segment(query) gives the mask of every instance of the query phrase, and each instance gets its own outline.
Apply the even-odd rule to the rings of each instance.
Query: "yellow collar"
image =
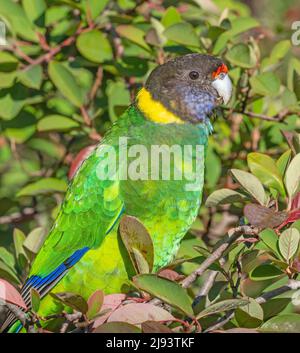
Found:
[[[169,124],[173,123],[182,124],[185,122],[168,110],[159,102],[154,100],[149,92],[146,88],[142,88],[139,92],[137,96],[137,106],[148,119],[156,123],[165,124]]]

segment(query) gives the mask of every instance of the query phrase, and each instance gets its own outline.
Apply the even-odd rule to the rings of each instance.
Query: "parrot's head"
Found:
[[[230,99],[232,91],[232,84],[228,74],[228,69],[221,59],[209,55],[197,54],[188,54],[169,61],[153,70],[146,82],[145,86],[140,92],[137,97],[137,103],[139,108],[152,120],[162,123],[189,123],[196,124],[207,123],[211,114],[215,107],[222,103],[227,104]]]

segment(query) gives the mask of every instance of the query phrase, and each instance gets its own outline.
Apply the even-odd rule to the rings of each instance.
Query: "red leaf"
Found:
[[[127,322],[134,325],[140,324],[146,321],[164,321],[168,320],[172,321],[174,318],[168,311],[152,304],[133,303],[122,306],[112,313],[108,319],[108,322],[117,321]]]
[[[21,295],[20,294],[10,283],[3,279],[0,279],[0,299],[4,300],[5,301],[16,305],[26,310],[27,310],[27,307]]]
[[[71,180],[74,176],[76,172],[81,165],[84,160],[88,158],[88,157],[92,152],[95,149],[96,145],[92,145],[84,148],[79,152],[73,160],[70,167],[68,175],[68,178]]]
[[[296,209],[298,210],[291,211],[288,215],[287,219],[285,219],[283,223],[280,224],[277,228],[277,230],[279,230],[285,226],[290,223],[292,223],[300,219],[300,209]]]
[[[158,322],[152,321],[146,321],[142,323],[142,329],[143,333],[173,333],[173,331],[165,325],[162,324]]]
[[[300,193],[299,191],[293,199],[291,205],[291,210],[300,209]]]
[[[287,217],[287,216],[286,212],[277,212],[273,210],[263,206],[256,204],[247,204],[244,208],[244,214],[247,218],[249,221],[251,225],[264,229],[267,228],[275,228],[275,227],[280,225]]]
[[[93,326],[94,328],[99,326],[103,324],[110,316],[122,303],[125,299],[126,298],[125,294],[111,294],[106,296],[105,295],[103,304],[100,311],[104,311],[108,310],[110,311],[106,313],[95,320]]]

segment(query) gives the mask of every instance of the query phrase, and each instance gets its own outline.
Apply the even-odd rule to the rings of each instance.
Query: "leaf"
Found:
[[[66,117],[59,115],[49,115],[45,117],[38,121],[37,126],[38,131],[42,132],[53,131],[68,131],[72,129],[80,127],[79,123],[67,117]]]
[[[185,277],[181,275],[175,271],[167,268],[163,269],[158,272],[158,276],[165,278],[171,281],[178,281],[184,278]]]
[[[102,1],[96,0],[84,0],[82,1],[85,12],[90,14],[92,19],[96,19],[99,15],[105,8],[106,6],[109,2],[109,0],[100,0]]]
[[[277,167],[282,178],[284,176],[286,169],[290,161],[291,157],[291,149],[288,149],[287,151],[282,154],[276,162]]]
[[[116,27],[116,31],[120,36],[125,38],[129,40],[138,45],[144,49],[150,52],[150,48],[147,44],[144,39],[145,35],[145,32],[138,28],[132,25],[120,25]]]
[[[269,264],[263,264],[261,265],[260,265],[251,271],[250,275],[250,279],[254,280],[255,281],[259,281],[271,279],[275,278],[283,274],[283,272],[279,269],[273,265]]]
[[[300,189],[300,153],[293,158],[286,171],[285,178],[285,184],[288,194],[290,198],[293,198]]]
[[[36,89],[40,89],[43,77],[42,76],[43,74],[41,65],[34,65],[28,69],[20,71],[19,72],[18,76],[21,82],[26,86],[30,88]]]
[[[193,47],[199,47],[199,41],[198,37],[195,32],[193,26],[189,23],[181,22],[170,26],[163,32],[163,35],[168,38],[168,39],[180,44]]]
[[[239,326],[247,328],[255,328],[259,326],[262,322],[264,317],[264,313],[262,308],[253,298],[249,298],[249,303],[246,305],[242,307],[237,308],[237,309],[235,313],[235,318],[239,325]]]
[[[246,198],[244,195],[236,191],[229,189],[224,188],[215,191],[211,194],[210,194],[205,203],[206,208],[207,207],[212,207],[225,204],[230,204],[236,202],[243,202]]]
[[[194,316],[191,305],[191,301],[186,292],[180,285],[176,283],[160,277],[156,275],[148,274],[143,275],[139,275],[134,277],[133,281],[136,286],[142,290],[147,292],[165,302],[178,309],[190,317]]]
[[[108,322],[114,322],[112,321],[121,322],[126,322],[135,325],[137,325],[149,320],[154,321],[163,321],[168,320],[172,321],[174,318],[169,312],[162,308],[152,304],[144,303],[133,303],[131,304],[123,305],[113,312],[108,319]]]
[[[65,192],[67,188],[67,183],[63,180],[58,179],[54,178],[45,178],[32,183],[27,185],[20,190],[17,194],[18,197],[23,196],[32,196],[57,192]]]
[[[9,282],[14,283],[19,285],[20,283],[20,281],[15,270],[10,267],[5,263],[1,261],[0,262],[0,277],[4,278],[2,279],[7,279]]]
[[[82,56],[91,61],[97,63],[101,63],[105,61],[113,59],[113,54],[112,49],[110,43],[104,34],[98,30],[94,30],[82,33],[78,37],[76,43],[77,48]]]
[[[135,333],[139,333],[141,332],[139,328],[126,322],[109,322],[100,326],[93,330],[93,333],[115,333],[119,334],[130,333],[130,334]]]
[[[166,28],[182,21],[181,16],[177,9],[173,6],[169,6],[164,13],[162,18],[161,20],[161,24]]]
[[[93,324],[94,328],[98,326],[103,324],[107,319],[122,303],[125,299],[126,298],[125,294],[109,294],[111,295],[107,295],[104,297],[104,301],[101,309],[106,313],[96,318]]]
[[[28,92],[24,86],[19,83],[15,83],[13,86],[6,89],[1,89],[0,100],[0,117],[5,120],[11,120],[15,118],[20,112],[24,106],[26,102],[26,98],[28,98]]]
[[[300,331],[300,315],[295,313],[289,313],[287,314],[282,314],[274,317],[269,320],[263,324],[259,330],[260,331],[264,332],[285,333],[299,333]]]
[[[30,41],[37,42],[38,40],[37,36],[33,29],[32,25],[28,19],[22,7],[17,3],[13,1],[9,0],[0,0],[0,16],[6,18],[10,22],[13,33],[17,33],[21,37]]]
[[[25,234],[20,230],[16,228],[15,228],[13,233],[13,237],[15,249],[16,256],[19,266],[23,269],[26,265],[28,261],[28,259],[23,247],[23,244],[26,238]]]
[[[169,328],[167,326],[155,321],[146,321],[141,324],[142,329],[142,332],[145,333],[173,333],[173,331]]]
[[[251,172],[254,175],[265,185],[270,188],[273,188],[277,190],[285,197],[285,191],[281,175],[279,170],[275,162],[272,158],[267,155],[260,153],[253,152],[248,154],[247,159],[248,165]]]
[[[40,227],[33,229],[27,236],[23,244],[23,247],[33,254],[37,254],[42,245],[47,234],[44,230],[44,228],[43,227]]]
[[[87,302],[88,306],[88,310],[86,314],[88,319],[90,320],[94,318],[100,311],[104,301],[104,294],[101,290],[97,290],[90,296]]]
[[[15,260],[13,254],[9,252],[6,248],[2,247],[0,247],[0,259],[7,265],[11,268],[13,269],[15,265]]]
[[[0,299],[18,306],[26,310],[27,310],[27,307],[21,295],[10,283],[5,280],[0,278]]]
[[[135,268],[137,273],[147,273],[152,271],[153,264],[154,258],[154,250],[152,240],[147,230],[143,225],[137,218],[130,216],[124,216],[121,220],[119,228],[120,234],[123,242],[128,252],[132,262]]]
[[[254,76],[253,75],[250,79],[250,83],[253,91],[257,94],[265,96],[274,96],[278,94],[279,93],[280,85],[280,80],[277,75],[271,72],[264,72],[264,73]]]
[[[300,239],[300,235],[299,231],[295,228],[289,228],[282,233],[279,238],[279,249],[282,255],[285,259],[287,261],[288,261],[294,256],[297,251],[299,244]]]
[[[27,17],[34,25],[39,27],[42,28],[45,26],[45,12],[47,8],[47,6],[44,0],[22,0],[22,4],[25,11]]]
[[[61,63],[55,61],[51,61],[48,66],[48,73],[51,80],[61,93],[63,95],[69,100],[77,107],[83,106],[84,99],[82,94],[81,89],[72,73]]]
[[[237,308],[241,306],[243,306],[249,303],[249,299],[227,299],[229,300],[224,300],[213,304],[206,308],[197,315],[197,319],[223,312],[236,309]]]
[[[17,58],[11,54],[7,52],[1,51],[0,54],[0,71],[5,73],[12,72],[17,69],[19,63]]]
[[[238,17],[232,20],[231,21],[231,28],[225,32],[219,35],[217,40],[213,49],[213,53],[214,55],[219,54],[221,50],[225,48],[229,40],[233,39],[236,36],[242,33],[247,31],[252,28],[259,26],[259,22],[255,19],[252,17]]]
[[[241,186],[255,199],[262,205],[266,204],[266,200],[267,198],[264,189],[261,183],[258,179],[258,178],[251,174],[247,172],[241,170],[235,169],[231,169],[231,172],[234,177]]]
[[[242,67],[243,68],[250,68],[255,66],[256,64],[256,59],[252,49],[250,46],[242,43],[238,43],[228,50],[225,57],[231,64]]]
[[[259,237],[268,248],[274,252],[277,256],[279,255],[278,250],[278,246],[277,248],[278,242],[278,236],[273,229],[266,229],[259,233]]]
[[[68,292],[63,292],[61,293],[50,293],[51,296],[55,299],[72,308],[77,311],[82,312],[80,313],[86,314],[88,310],[88,305],[86,301],[78,294],[76,294]]]
[[[253,226],[258,227],[262,229],[269,228],[274,228],[280,225],[287,217],[287,213],[283,211],[279,212],[277,212],[269,208],[256,204],[247,204],[244,208],[244,214],[245,216]]]
[[[30,292],[31,298],[31,307],[33,311],[33,312],[37,313],[39,311],[40,305],[40,301],[41,299],[39,293],[33,288],[32,287]]]

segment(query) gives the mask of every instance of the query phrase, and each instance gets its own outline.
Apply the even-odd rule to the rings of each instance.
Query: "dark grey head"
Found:
[[[165,107],[181,119],[193,123],[197,123],[205,121],[215,107],[221,103],[227,103],[231,96],[232,85],[227,73],[227,68],[221,59],[209,55],[199,54],[189,54],[169,61],[153,70],[144,86],[150,93],[153,99],[160,102]]]

